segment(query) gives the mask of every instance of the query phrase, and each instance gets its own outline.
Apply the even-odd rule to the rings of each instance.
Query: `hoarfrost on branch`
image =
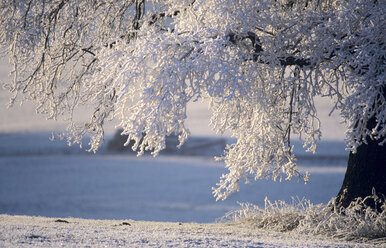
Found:
[[[347,1],[199,0],[132,1],[122,0],[57,0],[49,1],[27,0],[16,1],[2,0],[0,4],[0,42],[3,52],[7,53],[13,66],[13,81],[2,85],[12,92],[11,105],[18,99],[32,100],[36,105],[36,111],[49,119],[64,118],[68,120],[68,143],[80,143],[84,135],[90,135],[90,151],[96,151],[103,141],[105,122],[113,117],[119,119],[123,133],[136,142],[134,147],[140,154],[149,149],[155,155],[165,147],[165,136],[178,133],[181,146],[190,134],[185,125],[187,103],[201,98],[209,99],[212,112],[211,124],[218,133],[229,131],[237,139],[236,143],[227,147],[223,158],[230,173],[222,176],[214,192],[216,199],[224,199],[239,188],[239,181],[259,178],[288,179],[297,176],[307,181],[307,176],[298,172],[290,141],[292,133],[300,134],[306,149],[315,153],[316,141],[322,137],[313,98],[317,96],[330,97],[334,103],[334,109],[338,110],[348,125],[347,138],[348,147],[353,151],[368,138],[386,141],[385,79],[385,1],[352,0]],[[87,123],[77,123],[73,114],[84,105],[93,110]],[[377,127],[369,129],[367,124],[371,117],[376,117]]]

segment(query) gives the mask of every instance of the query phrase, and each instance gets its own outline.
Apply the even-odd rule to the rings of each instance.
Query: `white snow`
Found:
[[[39,217],[0,215],[0,247],[7,247],[251,247],[366,247],[376,247],[371,245],[352,243],[306,236],[301,236],[288,233],[281,233],[257,229],[251,226],[241,224],[225,223],[206,224],[190,223],[150,222],[127,220],[91,220],[72,218],[63,219]]]

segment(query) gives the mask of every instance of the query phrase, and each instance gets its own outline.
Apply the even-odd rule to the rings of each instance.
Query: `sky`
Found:
[[[47,121],[44,117],[36,114],[32,103],[25,103],[20,106],[20,102],[10,109],[6,108],[11,94],[1,86],[0,93],[0,133],[37,132],[47,132],[64,130],[66,125],[63,121],[55,121],[51,120]],[[329,99],[319,98],[316,100],[318,112],[318,115],[321,121],[322,136],[322,140],[334,140],[343,141],[345,137],[344,127],[338,114],[334,112],[332,116],[328,116],[332,106]],[[218,136],[209,126],[211,114],[207,102],[198,101],[188,105],[186,125],[190,129],[192,136]],[[4,82],[11,80],[9,76],[11,69],[8,62],[8,58],[2,57],[0,60],[0,81],[2,86]],[[108,123],[106,126],[106,134],[113,134],[115,131],[115,123]],[[225,136],[230,136],[230,134],[225,134]]]

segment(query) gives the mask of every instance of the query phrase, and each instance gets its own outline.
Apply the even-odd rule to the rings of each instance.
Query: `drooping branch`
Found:
[[[145,1],[143,0],[136,0],[136,4],[135,9],[136,10],[135,15],[133,22],[133,29],[135,30],[139,30],[140,28],[140,21],[142,18],[145,12]]]
[[[82,51],[86,52],[94,56],[96,56],[96,54],[90,50],[94,47],[90,46],[89,48],[83,48]]]
[[[254,33],[250,31],[245,34],[236,34],[232,32],[228,34],[229,40],[229,41],[235,45],[238,45],[238,43],[244,40],[248,39],[251,41],[252,45],[253,52],[252,61],[257,62],[265,64],[269,64],[271,63],[260,58],[260,56],[264,51],[260,40],[258,36]],[[289,55],[285,57],[280,57],[278,58],[281,66],[297,66],[302,68],[303,67],[312,65],[310,59],[306,58],[300,58],[293,55]]]
[[[310,66],[311,64],[310,59],[298,58],[294,56],[290,55],[288,56],[283,58],[279,58],[280,64],[283,66],[297,66],[301,67]]]
[[[148,22],[149,25],[153,25],[154,24],[160,19],[166,17],[173,17],[177,16],[180,12],[179,10],[176,10],[172,12],[173,13],[168,14],[164,12],[162,12],[158,14],[154,14],[151,16],[149,21]]]
[[[157,13],[152,15],[148,21],[148,24],[151,25],[155,24],[156,22],[162,18],[168,17],[173,18],[171,17],[175,17],[181,13],[181,11],[181,10],[175,10],[173,11],[168,13],[166,12],[162,12],[157,14]],[[186,11],[188,9],[186,8],[192,7],[195,2],[195,0],[194,0],[187,6],[189,7],[184,8],[182,11]]]

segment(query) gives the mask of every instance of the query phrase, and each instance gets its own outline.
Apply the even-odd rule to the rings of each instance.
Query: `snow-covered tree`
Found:
[[[165,147],[165,135],[178,134],[181,146],[188,137],[190,132],[185,126],[187,102],[208,98],[213,113],[211,124],[218,133],[229,131],[238,141],[227,147],[223,158],[230,173],[222,176],[214,192],[216,199],[224,199],[239,189],[239,180],[270,178],[275,180],[290,179],[295,176],[307,181],[309,177],[298,172],[291,142],[291,134],[299,134],[307,151],[315,152],[317,141],[321,138],[320,124],[314,102],[316,96],[329,97],[333,102],[333,111],[339,111],[347,125],[347,145],[352,155],[373,141],[379,151],[375,153],[375,165],[362,165],[360,170],[367,170],[378,176],[376,184],[367,183],[370,190],[375,184],[377,191],[385,193],[386,92],[385,81],[385,1],[352,0],[156,0],[151,1],[137,0],[0,0],[0,43],[13,65],[13,82],[4,83],[4,87],[12,92],[11,105],[18,99],[28,99],[36,103],[36,111],[49,119],[64,118],[68,120],[69,143],[80,142],[85,135],[90,135],[90,150],[96,151],[103,141],[103,124],[111,118],[119,119],[123,134],[136,141],[135,148],[141,153],[151,149],[155,155]],[[77,123],[75,113],[85,105],[92,110],[87,123]],[[342,187],[342,194],[347,195],[351,187]],[[357,171],[360,177],[367,174]]]

